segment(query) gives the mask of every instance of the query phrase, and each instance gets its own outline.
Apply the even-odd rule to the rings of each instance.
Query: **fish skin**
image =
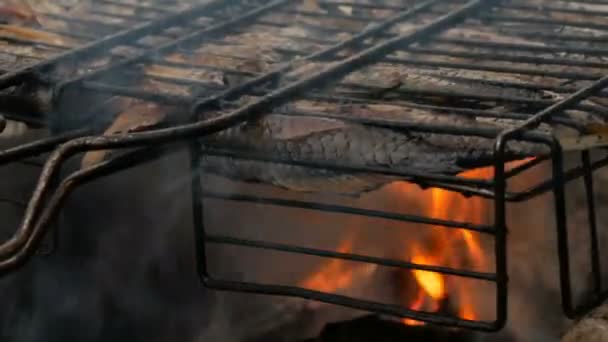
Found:
[[[413,101],[413,95],[420,91],[422,95],[435,104],[445,102],[459,102],[470,103],[477,96],[482,95],[489,98],[506,98],[527,100],[546,100],[551,96],[543,91],[501,86],[484,83],[482,73],[471,70],[447,70],[421,69],[406,67],[396,68],[390,65],[378,65],[353,74],[346,78],[347,82],[362,85],[368,84],[376,86],[380,85],[390,90],[384,92],[384,97],[394,99],[399,96],[409,96]],[[495,105],[497,100],[481,99],[474,100],[480,104]],[[507,81],[517,81],[517,79],[503,75],[500,76]],[[429,95],[440,90],[436,95]],[[501,80],[497,76],[493,79]],[[465,101],[465,97],[472,97]],[[456,95],[459,97],[453,97],[449,95]]]
[[[292,120],[295,127],[300,118],[281,115],[269,115],[258,122],[258,126],[244,125],[230,129],[204,141],[205,148],[216,147],[240,150],[257,154],[269,155],[280,160],[310,161],[352,166],[389,168],[396,171],[416,170],[417,172],[439,174],[455,174],[467,168],[462,166],[463,161],[477,162],[482,159],[490,160],[492,149],[492,140],[472,137],[454,137],[463,140],[448,146],[449,140],[434,139],[439,145],[433,145],[433,134],[412,133],[329,120],[320,120],[315,127],[310,118],[306,118],[301,126],[308,126],[308,132],[303,128],[291,137],[283,131],[274,136],[276,127],[280,127],[280,123]],[[355,196],[371,191],[398,180],[398,177],[378,174],[348,173],[299,166],[230,158],[210,155],[204,155],[202,159],[203,171],[240,181],[270,184],[293,191],[322,193]],[[525,151],[527,145],[520,145],[524,154],[539,152],[532,149]]]
[[[495,97],[516,97],[530,99],[542,99],[543,97],[541,92],[522,89],[516,89],[508,87],[503,87],[486,84],[481,81],[477,82],[463,81],[459,81],[449,78],[454,77],[466,77],[469,73],[462,70],[451,72],[443,71],[440,76],[420,72],[416,74],[410,74],[402,80],[404,88],[411,89],[429,90],[440,89],[444,91],[452,91],[458,93],[473,94],[480,94],[489,95]]]
[[[359,125],[338,120],[299,117],[291,115],[270,114],[257,121],[227,130],[206,141],[213,145],[260,153],[284,160],[305,160],[343,165],[387,168],[398,171],[414,170],[421,173],[436,174],[455,174],[474,167],[489,165],[493,155],[493,140],[468,136],[450,136],[442,134],[405,132],[391,129]],[[203,170],[233,179],[265,183],[296,191],[350,195],[356,196],[395,181],[398,177],[357,173],[350,174],[283,164],[241,160],[221,157],[205,156]],[[540,91],[490,85],[482,82],[468,82],[453,79],[458,78],[478,78],[478,73],[468,70],[451,72],[403,68],[391,66],[376,66],[348,75],[345,81],[360,84],[385,85],[390,91],[404,89],[452,92],[459,94],[480,94],[492,97],[515,97],[527,100],[547,100],[547,94]],[[309,106],[307,110],[333,114],[338,113],[365,118],[388,118],[400,121],[446,125],[505,129],[521,123],[513,120],[492,118],[477,118],[425,111],[409,110],[386,101],[384,105],[339,106],[323,103]],[[543,155],[547,152],[544,146],[514,142],[509,144],[507,155],[512,159]],[[515,111],[510,107],[505,107],[491,100],[479,100],[498,110]],[[554,129],[545,125],[540,130],[549,133]],[[405,97],[398,100],[404,103],[412,99]],[[455,99],[447,95],[446,100]],[[292,108],[298,107],[297,102]]]

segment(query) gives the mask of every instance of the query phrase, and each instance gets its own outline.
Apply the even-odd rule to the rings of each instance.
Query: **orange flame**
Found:
[[[432,299],[437,300],[443,299],[446,295],[445,284],[443,277],[439,274],[435,272],[419,270],[414,270],[413,273],[417,282],[418,282],[426,294],[430,296]],[[412,261],[413,263],[424,264],[435,264],[428,258],[421,254],[413,256]]]
[[[462,269],[471,268],[482,270],[486,268],[487,264],[483,249],[475,233],[461,229],[433,229],[430,233],[429,244],[421,246],[421,241],[410,247],[410,260],[414,263],[424,265],[439,265]],[[426,271],[414,270],[413,273],[419,288],[416,298],[409,306],[413,310],[435,311],[440,309],[440,300],[448,296],[456,302],[458,317],[469,320],[474,320],[479,318],[472,296],[476,289],[469,288],[468,284],[457,279],[447,279],[442,274]],[[439,188],[428,189],[430,204],[425,214],[434,218],[480,224],[484,222],[484,213],[488,212],[488,203],[481,198],[475,197],[466,199],[458,193],[452,192]],[[493,168],[489,167],[470,170],[459,174],[466,178],[489,179],[493,176]],[[507,169],[516,167],[531,160],[527,159],[508,163]],[[421,325],[421,322],[405,319],[404,323],[410,325]],[[421,296],[426,297],[428,301],[420,300]],[[409,189],[400,188],[400,191],[409,191]]]
[[[486,270],[488,262],[476,233],[462,229],[445,229],[445,227],[433,227],[424,241],[407,242],[407,257],[413,264],[440,266],[462,269]],[[433,312],[441,311],[444,300],[449,297],[460,318],[468,320],[480,319],[475,306],[473,294],[477,290],[470,287],[471,283],[456,277],[447,277],[439,273],[425,270],[413,270],[411,274],[417,283],[417,291],[406,297],[415,298],[406,304],[411,310]],[[485,215],[488,211],[488,202],[479,197],[466,198],[460,194],[439,188],[433,188],[423,191],[410,183],[399,183],[395,188],[400,194],[414,194],[424,204],[423,215],[439,219],[481,224],[486,221]],[[353,286],[356,269],[342,260],[333,258],[301,283],[303,287],[325,292],[333,292]],[[491,179],[493,175],[493,168],[489,167],[470,170],[459,174],[466,178]],[[354,238],[346,238],[340,245],[338,251],[348,253],[352,251]],[[402,319],[403,323],[409,325],[423,325],[425,323],[411,319]],[[507,169],[518,166],[531,160],[530,159],[508,163]]]
[[[425,296],[424,292],[420,291],[417,294],[416,299],[411,303],[410,308],[410,309],[415,310],[419,310],[423,309],[425,301]],[[420,326],[425,324],[424,322],[415,320],[413,319],[405,318],[401,320],[404,324],[412,326]]]
[[[440,227],[433,227],[438,229],[429,230],[428,243],[419,241],[409,246],[409,258],[412,263],[423,265],[438,265],[455,268],[482,268],[486,265],[483,250],[475,234],[470,231],[459,229],[447,229]],[[411,309],[434,312],[441,309],[441,300],[449,296],[451,301],[455,301],[459,317],[466,319],[476,319],[477,315],[474,304],[471,299],[470,292],[475,290],[467,287],[456,279],[448,278],[439,273],[427,271],[414,270],[413,274],[418,286],[418,292],[416,297],[422,295],[426,297],[425,305],[421,307],[417,300],[408,305]],[[427,191],[429,197],[426,215],[434,218],[467,222],[478,224],[484,221],[485,204],[481,198],[474,197],[466,199],[457,193],[438,188],[432,188]],[[476,178],[485,178],[491,176],[492,168],[474,169],[461,175],[465,177]],[[404,320],[404,324],[412,324],[412,320]],[[417,326],[422,323],[414,321]]]
[[[354,269],[348,265],[341,259],[331,259],[328,263],[324,265],[301,283],[303,287],[325,292],[332,292],[349,287],[352,283]],[[353,247],[354,239],[350,237],[341,242],[338,248],[338,252],[343,253],[351,253]]]
[[[323,265],[300,283],[300,286],[318,291],[327,292],[331,293],[350,288],[357,279],[368,277],[376,270],[377,265],[371,264],[359,264],[340,259],[332,259]],[[352,253],[355,240],[355,235],[348,237],[341,242],[337,250],[340,253]]]

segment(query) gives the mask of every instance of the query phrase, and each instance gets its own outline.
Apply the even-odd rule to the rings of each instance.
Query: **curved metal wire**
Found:
[[[114,149],[165,144],[210,135],[256,117],[266,110],[283,104],[304,91],[343,77],[351,71],[376,62],[395,49],[409,45],[424,37],[431,35],[454,23],[463,19],[483,5],[487,5],[492,0],[472,0],[464,6],[437,19],[410,33],[402,34],[366,49],[342,61],[331,64],[326,68],[269,94],[250,104],[224,115],[190,124],[117,136],[95,136],[73,139],[59,146],[50,156],[44,166],[38,182],[26,210],[22,223],[11,238],[0,245],[0,273],[4,273],[25,261],[31,254],[49,223],[55,216],[62,200],[75,184],[74,178],[68,178],[62,182],[52,198],[48,207],[43,207],[44,200],[49,194],[51,180],[58,176],[62,163],[70,157],[80,152],[105,149]],[[385,23],[369,28],[360,34],[312,55],[308,59],[335,53],[387,28],[398,22],[427,9],[443,0],[429,0],[391,18],[387,19]],[[284,72],[294,67],[297,63],[293,62],[274,71],[244,83],[238,89],[234,88],[193,104],[193,112],[197,112],[206,104],[213,103],[245,90],[266,80],[268,76]],[[87,177],[89,172],[96,172],[97,168],[78,171],[72,177]],[[105,162],[99,166],[103,171],[112,162]]]
[[[24,264],[32,255],[68,197],[78,186],[123,169],[149,161],[170,149],[221,131],[264,114],[270,110],[301,96],[305,92],[341,79],[353,71],[385,59],[388,54],[434,35],[465,19],[484,5],[493,4],[493,0],[473,0],[410,33],[389,37],[384,41],[372,46],[363,44],[371,35],[382,35],[383,31],[398,22],[442,2],[442,0],[429,0],[356,34],[349,39],[292,62],[215,95],[195,100],[191,107],[192,118],[211,106],[242,95],[261,85],[274,81],[303,63],[334,57],[344,48],[356,48],[361,50],[340,61],[328,64],[322,70],[266,93],[255,101],[221,116],[183,125],[117,136],[81,136],[88,132],[78,132],[71,136],[57,137],[33,144],[26,149],[18,148],[0,154],[0,163],[14,157],[48,151],[58,145],[46,162],[21,224],[11,238],[0,245],[0,276]],[[497,283],[497,316],[495,322],[481,322],[465,321],[396,307],[390,308],[373,303],[302,289],[215,280],[202,272],[201,277],[204,284],[214,288],[272,294],[286,294],[364,309],[368,309],[443,324],[499,331],[506,321],[507,305],[507,263],[505,203],[512,196],[506,190],[506,180],[510,174],[522,171],[505,172],[505,146],[510,139],[548,144],[552,152],[553,180],[544,188],[555,193],[563,306],[568,316],[574,316],[587,308],[575,308],[571,301],[568,258],[567,234],[565,230],[564,185],[569,179],[561,164],[562,153],[559,144],[552,136],[533,134],[528,131],[553,118],[555,114],[578,105],[581,101],[603,89],[608,83],[607,76],[555,103],[544,102],[548,107],[520,123],[518,127],[485,134],[490,138],[495,138],[495,178],[481,184],[480,189],[470,188],[470,192],[495,199],[495,222],[491,233],[496,236],[496,277],[491,279]],[[134,148],[141,149],[71,173],[54,189],[52,181],[58,178],[61,167],[67,159],[78,153],[96,150]],[[252,244],[244,240],[231,240],[217,236],[210,239],[220,243]],[[62,86],[79,84],[86,87],[87,83],[83,81],[93,74],[66,82]],[[332,252],[325,255],[356,259],[377,260]],[[319,250],[307,249],[299,251],[319,255]],[[276,248],[292,251],[294,247],[271,245]],[[443,186],[458,188],[446,178]],[[272,1],[269,6],[279,5],[285,1]],[[267,243],[258,242],[256,246],[269,247]],[[592,163],[587,160],[587,175]],[[198,34],[186,39],[199,39]]]

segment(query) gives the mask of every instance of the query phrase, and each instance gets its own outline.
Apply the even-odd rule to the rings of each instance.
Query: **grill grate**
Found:
[[[581,166],[565,170],[562,147],[556,138],[541,129],[545,122],[557,123],[586,134],[587,128],[563,113],[579,109],[605,120],[606,52],[606,26],[597,11],[555,0],[545,6],[532,6],[523,1],[412,1],[402,8],[388,1],[369,4],[320,0],[320,9],[303,8],[305,1],[237,1],[226,7],[219,1],[157,19],[166,11],[152,5],[141,6],[152,20],[134,29],[120,32],[26,69],[0,76],[0,86],[11,86],[33,72],[47,72],[51,66],[94,53],[100,56],[111,47],[126,46],[136,49],[92,71],[52,74],[54,108],[58,108],[61,134],[0,153],[3,164],[56,149],[47,160],[21,226],[14,237],[0,247],[0,270],[7,273],[29,258],[68,195],[81,184],[152,159],[182,141],[188,140],[194,175],[192,190],[199,273],[205,286],[216,289],[294,296],[439,324],[484,330],[500,330],[507,320],[507,230],[505,208],[507,202],[522,202],[551,191],[554,195],[563,308],[570,318],[580,315],[608,297],[602,289],[591,172],[607,164],[608,157],[592,162],[588,151],[581,152]],[[235,201],[334,212],[463,229],[491,236],[495,239],[495,271],[490,273],[415,264],[401,261],[205,233],[202,198]],[[333,118],[373,127],[388,127],[397,131],[480,137],[496,140],[493,158],[494,178],[489,180],[430,173],[423,170],[356,166],[322,160],[297,160],[271,157],[265,153],[213,145],[195,139],[231,128],[272,111],[286,115]],[[387,266],[426,270],[496,283],[497,292],[495,321],[474,321],[295,287],[217,279],[207,271],[207,244],[225,244],[342,259]],[[217,192],[204,187],[200,167],[209,155],[355,173],[374,173],[394,176],[417,183],[490,199],[494,202],[494,224],[486,225],[304,201]],[[583,177],[587,194],[594,294],[587,303],[575,304],[572,297],[564,187],[567,182]],[[104,108],[115,97],[147,102],[171,113],[163,127],[146,132],[112,136],[84,136],[97,132],[101,114],[95,109],[71,123],[68,99],[81,95],[94,97],[90,108]],[[470,119],[509,119],[514,123],[510,129],[481,128],[464,119],[462,124],[404,122],[298,109],[298,100],[321,102],[331,108],[364,104],[385,104],[407,111],[415,109],[447,113]],[[357,81],[357,76],[378,73],[388,64],[448,80],[460,86],[421,86],[413,80],[400,79],[396,87]],[[86,150],[141,148],[71,174],[54,187],[59,168],[68,157]],[[238,45],[238,37],[255,34],[279,40],[260,47],[273,58],[257,70],[243,70],[249,61],[246,56],[225,55],[221,47]],[[546,146],[551,154],[506,171],[508,143],[527,142]],[[552,167],[552,176],[523,191],[507,191],[507,181],[548,160]],[[179,77],[159,71],[166,70],[198,70],[200,74]],[[501,104],[509,110],[499,111],[474,105],[488,101]],[[167,38],[173,33],[176,39],[146,44],[144,38],[159,36]],[[479,85],[501,87],[494,93],[475,91]],[[303,27],[317,34],[312,37],[296,34]],[[96,13],[116,1],[100,1]],[[550,96],[525,97],[522,92],[536,92]],[[338,6],[348,6],[354,10],[348,15],[340,11]],[[440,97],[446,106],[434,104],[428,99]],[[463,31],[476,32],[477,39],[461,35]],[[195,61],[183,57],[194,55],[207,56]],[[214,73],[222,74],[222,80],[213,78]],[[497,75],[491,80],[482,78],[486,75]],[[137,84],[157,85],[145,88]],[[218,57],[223,63],[212,63]]]

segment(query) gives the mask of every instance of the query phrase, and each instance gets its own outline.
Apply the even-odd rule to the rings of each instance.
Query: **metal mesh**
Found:
[[[91,111],[78,114],[79,121],[69,121],[59,135],[0,153],[3,163],[57,149],[48,159],[17,235],[0,249],[0,270],[9,271],[27,260],[69,193],[82,183],[152,159],[178,143],[188,141],[192,158],[194,222],[201,278],[207,288],[295,296],[439,324],[485,330],[501,330],[507,319],[506,201],[521,202],[547,192],[554,193],[563,306],[568,317],[579,315],[606,298],[602,291],[591,179],[592,171],[606,164],[606,158],[591,162],[588,151],[581,152],[581,166],[564,170],[562,147],[545,123],[558,124],[585,134],[588,129],[575,119],[581,111],[602,120],[606,118],[603,89],[608,83],[603,75],[606,25],[601,19],[603,12],[557,0],[533,6],[523,1],[432,1],[399,3],[388,1],[369,3],[320,1],[318,6],[307,6],[307,1],[232,1],[229,6],[220,1],[151,21],[143,26],[112,35],[34,67],[38,70],[78,57],[79,65],[70,72],[50,72],[54,90],[53,103],[60,108],[58,119],[66,119],[73,108],[66,104],[75,96],[91,96]],[[228,200],[359,215],[468,230],[494,237],[496,265],[491,273],[414,264],[407,262],[205,233],[202,198]],[[496,315],[494,321],[474,321],[295,287],[219,279],[208,273],[206,247],[208,243],[267,249],[448,274],[496,283]],[[268,153],[209,144],[197,138],[221,132],[271,112],[290,116],[321,117],[404,132],[423,132],[441,135],[473,136],[496,141],[491,160],[495,173],[492,179],[474,179],[413,169],[395,169],[336,163],[329,160],[299,160],[271,157]],[[288,199],[217,192],[206,187],[200,171],[201,163],[208,155],[285,164],[350,173],[384,174],[417,183],[490,199],[494,202],[494,224],[485,225]],[[594,288],[594,296],[586,305],[575,305],[571,298],[564,187],[567,182],[583,176],[588,196]],[[169,114],[161,126],[146,132],[110,137],[95,136],[108,113],[99,119],[99,110],[115,99],[129,99]],[[361,118],[344,109],[377,104],[408,112],[415,110],[457,116],[453,122]],[[72,154],[88,150],[129,148],[139,148],[74,173],[53,187],[58,168]],[[508,144],[523,142],[545,146],[548,153],[512,170],[505,170]],[[507,181],[544,161],[551,161],[552,176],[522,191],[507,191]],[[80,58],[94,51],[105,59],[109,50],[122,52],[99,67],[83,71]],[[385,84],[386,78],[373,78],[391,65],[399,65],[404,74]],[[0,85],[12,85],[31,69],[0,76]],[[506,130],[478,126],[482,120],[502,120],[510,124]],[[320,107],[336,109],[323,111],[302,110],[302,101],[313,101]],[[263,61],[249,59],[253,50],[266,57]],[[258,39],[256,46],[242,46],[243,39]],[[142,11],[159,14],[153,5],[142,5]],[[422,82],[411,75],[440,80],[436,83]],[[110,6],[115,1],[102,1],[99,6]],[[129,109],[119,105],[112,114]],[[242,47],[243,55],[230,53]]]

